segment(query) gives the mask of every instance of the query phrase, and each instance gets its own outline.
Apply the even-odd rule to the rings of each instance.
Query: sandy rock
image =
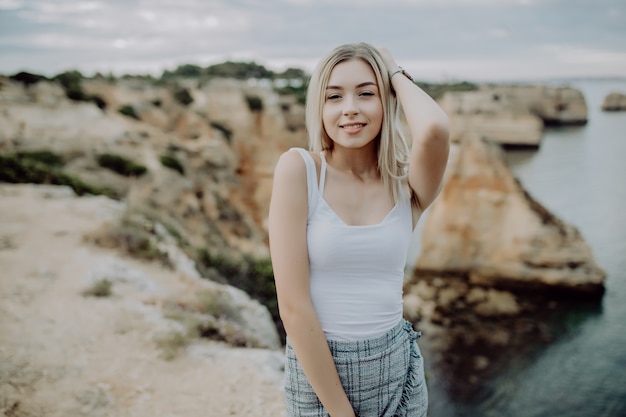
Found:
[[[481,86],[479,90],[466,92],[446,92],[440,100],[440,104],[451,120],[451,139],[456,142],[469,133],[494,142],[506,145],[539,146],[542,138],[544,125],[583,124],[587,122],[587,109],[584,97],[580,91],[566,87],[528,86]]]
[[[0,236],[6,237],[13,243],[0,249],[0,383],[0,413],[17,416],[42,415],[57,417],[78,415],[147,417],[156,415],[197,416],[243,415],[257,417],[285,415],[281,385],[283,376],[282,350],[272,349],[239,349],[206,339],[196,339],[170,361],[164,360],[158,338],[177,330],[180,323],[167,317],[164,308],[172,297],[184,300],[185,293],[190,297],[214,284],[184,272],[192,269],[189,260],[177,262],[178,269],[172,271],[159,263],[140,261],[85,243],[84,235],[119,218],[126,209],[125,204],[102,197],[76,197],[65,187],[0,184]],[[104,277],[113,281],[112,295],[105,297],[84,296],[83,290]],[[241,302],[232,308],[246,308],[259,324],[264,320],[260,310],[243,302],[244,295],[235,290]]]
[[[459,142],[461,138],[469,134],[475,134],[488,140],[504,145],[528,146],[532,147],[539,146],[543,137],[543,121],[538,117],[531,114],[517,114],[503,111],[498,114],[489,114],[459,115],[451,117],[451,141],[455,142]]]
[[[617,92],[612,92],[606,96],[602,104],[602,111],[626,111],[626,94],[621,93]]]
[[[460,281],[455,280],[445,287],[439,290],[436,301],[439,306],[445,309],[449,308],[455,302],[463,298],[468,289],[466,284]]]
[[[560,288],[597,294],[602,293],[605,272],[595,263],[591,249],[576,228],[563,222],[532,198],[512,175],[502,160],[499,149],[491,143],[478,139],[469,137],[464,140],[449,169],[443,190],[426,218],[422,238],[422,251],[416,265],[416,275],[421,271],[439,274],[445,273],[468,277],[470,284],[491,287],[495,285],[512,288],[516,286],[539,289]]]
[[[486,293],[486,299],[480,302],[472,308],[480,316],[485,316],[490,317],[508,315],[516,315],[520,313],[521,309],[517,302],[515,296],[509,292],[495,290],[490,288]]]
[[[451,120],[451,141],[457,142],[470,133],[501,144],[512,145],[538,146],[543,136],[543,123],[541,119],[530,112],[528,108],[517,105],[511,94],[505,94],[492,88],[484,87],[480,90],[467,92],[446,92],[440,100],[440,104]]]

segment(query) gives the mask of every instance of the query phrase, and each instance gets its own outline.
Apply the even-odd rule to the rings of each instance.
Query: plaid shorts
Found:
[[[425,417],[427,413],[428,395],[424,375],[423,359],[416,341],[421,335],[413,330],[411,323],[403,319],[398,325],[380,337],[353,342],[335,341],[328,342],[340,379],[348,397],[358,417]],[[328,413],[320,402],[298,362],[288,339],[286,353],[286,370],[285,393],[287,417],[329,417]]]

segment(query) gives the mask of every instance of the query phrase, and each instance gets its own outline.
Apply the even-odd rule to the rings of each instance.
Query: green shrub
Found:
[[[97,155],[97,161],[100,166],[111,170],[121,175],[129,177],[134,176],[142,176],[148,169],[144,166],[136,163],[122,156],[108,153]]]
[[[81,293],[85,296],[102,297],[109,297],[112,293],[112,282],[107,279],[101,279],[96,281],[88,288]]]
[[[94,102],[99,107],[103,109],[106,104],[101,97],[88,94],[84,91],[82,85],[83,76],[79,71],[73,70],[61,73],[52,78],[53,80],[59,83],[65,91],[66,97],[74,101]]]
[[[281,88],[277,88],[276,91],[279,95],[292,95],[296,97],[296,101],[300,104],[305,105],[306,101],[307,86],[304,84],[302,86],[296,87],[290,86],[286,86]]]
[[[11,183],[30,183],[41,184],[64,185],[71,187],[78,195],[90,194],[95,195],[104,195],[114,198],[120,198],[114,190],[104,187],[99,187],[86,183],[79,178],[68,174],[64,172],[57,166],[47,164],[31,158],[32,154],[22,157],[16,154],[8,154],[4,155],[0,155],[0,181]]]
[[[437,99],[441,98],[445,92],[451,91],[453,92],[474,91],[478,89],[477,85],[468,82],[444,83],[437,83],[419,82],[419,81],[415,83],[432,97],[432,98]]]
[[[66,97],[74,101],[82,101],[87,102],[92,100],[92,96],[87,94],[83,91],[81,86],[81,88],[77,89],[66,89]]]
[[[187,332],[171,331],[164,336],[160,337],[155,340],[157,345],[161,350],[163,359],[169,361],[174,360],[181,350],[191,343],[193,337]]]
[[[100,96],[96,95],[91,95],[91,101],[95,103],[97,107],[104,110],[107,106],[107,104],[105,100]]]
[[[38,162],[53,167],[59,167],[64,165],[64,161],[63,157],[51,151],[43,149],[45,150],[25,151],[19,151],[14,154],[21,160],[28,160]]]
[[[60,73],[53,77],[53,80],[59,83],[64,89],[69,90],[81,90],[81,83],[84,77],[79,71],[75,70],[71,70],[61,73]]]
[[[193,64],[183,64],[178,66],[174,71],[165,70],[163,73],[162,78],[173,78],[177,77],[192,78],[196,78],[201,76],[205,72],[202,68],[197,65]]]
[[[220,123],[215,121],[210,121],[210,125],[217,130],[223,133],[226,139],[229,144],[232,140],[232,134],[233,134],[232,130]]]
[[[237,322],[241,321],[241,315],[239,310],[233,305],[232,298],[228,293],[223,292],[209,291],[200,291],[197,295],[200,305],[201,313],[209,314],[216,318],[221,318]]]
[[[174,97],[178,102],[184,106],[186,106],[190,104],[194,101],[193,98],[189,92],[186,88],[178,88],[174,93]]]
[[[128,104],[119,107],[118,110],[119,113],[128,117],[130,117],[137,120],[141,120],[140,119],[133,106]]]
[[[160,161],[162,165],[178,172],[182,175],[184,175],[184,168],[182,164],[180,162],[175,156],[169,154],[165,154],[160,157]]]
[[[243,80],[251,78],[262,78],[271,79],[274,75],[273,71],[269,70],[263,66],[255,63],[256,62],[239,62],[226,61],[226,62],[217,64],[207,67],[205,73],[210,76],[218,77],[242,79]]]
[[[139,214],[131,213],[126,213],[119,222],[109,226],[101,228],[85,236],[87,241],[101,247],[118,250],[133,258],[149,261],[159,261],[164,267],[171,268],[172,264],[167,253],[158,247],[158,243],[159,239],[156,235],[154,222]]]
[[[26,72],[20,72],[10,76],[10,79],[20,82],[25,86],[29,86],[37,83],[44,80],[49,80],[44,76],[30,73]]]
[[[248,96],[250,95],[246,96],[246,100],[249,108],[252,112],[256,112],[264,110],[263,109],[263,102],[261,98],[257,96]]]
[[[244,291],[251,297],[257,300],[267,307],[271,315],[283,342],[285,339],[285,333],[279,315],[273,271],[270,259],[260,259],[244,256],[240,259],[236,259],[221,255],[213,255],[206,249],[200,249],[197,253],[197,264],[201,270],[209,268],[215,269],[228,283]]]

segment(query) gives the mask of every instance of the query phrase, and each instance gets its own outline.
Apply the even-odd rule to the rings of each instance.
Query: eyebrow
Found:
[[[374,82],[370,81],[366,81],[357,85],[356,88],[361,88],[363,87],[373,85],[371,86],[376,86],[378,85]],[[343,90],[343,87],[340,86],[336,86],[330,85],[326,87],[327,90],[332,89],[336,89]]]

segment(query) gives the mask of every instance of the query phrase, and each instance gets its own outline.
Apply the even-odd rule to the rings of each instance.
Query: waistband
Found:
[[[412,324],[405,319],[401,319],[398,324],[384,334],[380,336],[373,338],[355,341],[349,341],[329,340],[328,343],[331,352],[336,359],[354,357],[355,352],[358,352],[365,356],[378,353],[382,350],[398,343],[402,343],[408,339],[414,341],[421,337],[421,333],[414,330]]]

